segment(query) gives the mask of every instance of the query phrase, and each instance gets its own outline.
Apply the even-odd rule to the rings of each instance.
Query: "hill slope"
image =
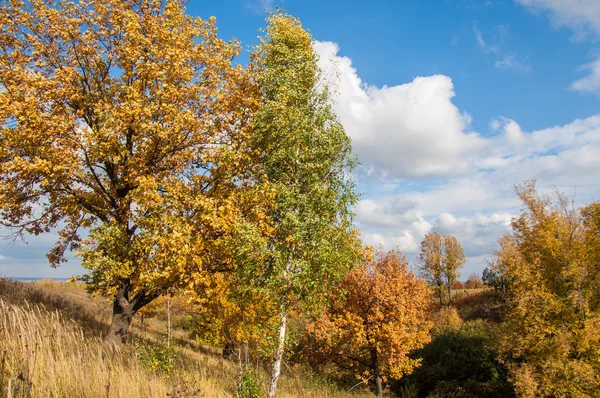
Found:
[[[236,397],[239,369],[235,362],[221,359],[219,350],[202,346],[187,338],[182,331],[174,330],[174,343],[170,348],[161,342],[167,328],[161,319],[146,321],[143,327],[137,319],[132,326],[132,338],[135,343],[116,349],[106,346],[102,341],[102,333],[106,330],[110,316],[110,303],[104,298],[94,298],[87,294],[81,285],[46,281],[26,283],[0,279],[0,396],[23,397],[168,397]],[[293,375],[283,375],[279,397],[331,397],[360,396],[337,390],[311,374],[294,370]]]

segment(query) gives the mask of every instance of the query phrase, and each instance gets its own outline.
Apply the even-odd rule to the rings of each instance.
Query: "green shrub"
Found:
[[[175,357],[176,357],[176,349],[172,346],[167,345],[166,338],[160,343],[151,343],[138,340],[134,342],[138,359],[154,370],[162,373],[165,378],[170,378],[173,370]]]
[[[261,398],[263,395],[263,391],[262,384],[258,375],[254,371],[245,370],[242,375],[240,384],[238,390],[238,398]]]
[[[497,361],[497,354],[492,344],[493,340],[489,325],[483,321],[466,322],[460,327],[449,327],[441,329],[431,342],[413,355],[422,359],[421,366],[410,375],[394,384],[394,390],[399,394],[407,386],[413,386],[418,392],[417,397],[510,397],[515,395],[512,386],[507,380],[507,368]]]

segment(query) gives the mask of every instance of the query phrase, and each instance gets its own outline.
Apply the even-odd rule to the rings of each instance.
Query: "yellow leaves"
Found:
[[[194,281],[212,261],[227,267],[230,262],[224,242],[244,216],[254,217],[254,207],[262,225],[269,224],[263,208],[257,205],[264,197],[243,196],[249,185],[232,183],[244,179],[244,172],[252,158],[246,145],[228,153],[231,144],[245,136],[249,113],[261,103],[250,72],[232,65],[232,59],[240,50],[238,42],[227,43],[217,37],[215,18],[204,20],[187,16],[182,1],[142,1],[135,7],[119,0],[93,0],[69,3],[40,0],[33,2],[11,2],[0,5],[0,22],[9,21],[0,52],[1,79],[6,90],[1,92],[0,173],[2,180],[1,209],[7,211],[14,226],[25,225],[34,205],[47,200],[48,215],[25,228],[27,232],[39,232],[56,225],[59,220],[79,222],[91,230],[93,239],[82,248],[84,264],[92,274],[92,288],[112,295],[115,285],[126,279],[155,291]]]
[[[421,248],[419,256],[419,267],[422,277],[435,287],[438,292],[440,305],[444,303],[443,296],[443,291],[446,290],[448,294],[448,301],[451,301],[450,290],[455,283],[460,274],[458,270],[463,266],[466,261],[461,245],[456,238],[450,235],[441,235],[435,231],[427,234],[421,244]]]
[[[517,186],[517,193],[524,205],[523,214],[512,222],[512,232],[500,240],[500,249],[496,253],[492,266],[496,270],[500,271],[509,282],[508,298],[509,310],[500,347],[503,355],[508,358],[515,358],[519,361],[511,366],[511,371],[518,393],[524,396],[581,396],[594,395],[600,387],[596,380],[600,379],[597,351],[600,344],[596,328],[600,321],[599,294],[600,270],[596,259],[599,237],[595,232],[587,236],[588,227],[593,224],[593,218],[587,209],[593,208],[593,204],[579,212],[564,194],[557,193],[554,202],[548,197],[540,197],[535,190],[535,182],[528,182]],[[522,364],[522,358],[526,358],[527,362]]]

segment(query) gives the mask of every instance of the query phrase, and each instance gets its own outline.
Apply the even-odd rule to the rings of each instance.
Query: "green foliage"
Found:
[[[497,291],[503,293],[505,292],[508,285],[508,280],[506,276],[499,270],[495,270],[490,267],[486,267],[483,272],[483,277],[482,279],[484,284],[488,286],[493,288]]]
[[[486,322],[480,321],[466,322],[460,327],[452,327],[442,328],[430,343],[413,355],[422,359],[421,366],[412,374],[406,377],[396,384],[395,390],[399,392],[403,389],[416,388],[419,397],[506,397],[515,396],[512,387],[507,381],[507,369],[496,360],[497,353],[492,345],[493,337],[490,327]]]
[[[238,398],[260,398],[264,395],[263,390],[263,386],[260,377],[255,371],[245,370],[242,375],[240,383],[238,390]]]
[[[173,345],[168,345],[165,337],[162,342],[156,343],[152,343],[139,340],[134,340],[134,345],[138,359],[140,360],[150,368],[163,374],[164,378],[170,378],[172,374],[177,350],[175,349]]]
[[[259,155],[257,161],[263,189],[275,192],[275,198],[267,213],[274,228],[264,235],[264,240],[253,246],[254,250],[265,249],[255,267],[244,267],[244,277],[251,279],[253,286],[263,287],[264,291],[272,293],[278,302],[284,297],[286,311],[292,301],[311,302],[329,281],[339,280],[356,261],[361,247],[352,226],[352,208],[357,200],[350,171],[357,162],[351,153],[351,142],[332,109],[328,90],[320,84],[321,74],[317,64],[317,56],[312,47],[312,38],[296,19],[280,12],[269,17],[265,37],[252,56],[252,66],[256,71],[257,81],[263,93],[262,105],[252,122],[252,146]]]

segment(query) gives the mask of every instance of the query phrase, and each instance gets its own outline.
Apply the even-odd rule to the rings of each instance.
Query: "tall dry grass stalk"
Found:
[[[88,398],[127,397],[177,397],[200,396],[223,397],[232,396],[216,378],[210,378],[200,369],[195,369],[191,372],[180,372],[179,376],[168,380],[146,367],[138,360],[133,347],[112,348],[96,338],[85,338],[82,330],[73,322],[66,321],[56,312],[47,311],[41,306],[19,306],[7,303],[0,299],[0,395],[10,397],[84,397]]]
[[[165,378],[165,374],[150,368],[139,355],[140,351],[133,345],[114,348],[103,343],[101,339],[110,311],[108,302],[87,295],[81,286],[44,281],[35,283],[22,283],[0,278],[0,398],[36,398],[40,397],[67,398],[121,398],[171,397],[176,398],[201,397],[211,398],[235,397],[241,370],[236,362],[221,359],[220,349],[198,345],[181,330],[173,330],[176,356],[171,378]],[[282,398],[359,397],[372,396],[367,392],[345,391],[309,372],[287,368],[282,378],[278,395]],[[167,327],[161,319],[150,319],[148,330],[134,323],[132,330],[134,340],[141,339],[142,344],[160,344]],[[260,369],[259,376],[265,386],[269,375]]]

